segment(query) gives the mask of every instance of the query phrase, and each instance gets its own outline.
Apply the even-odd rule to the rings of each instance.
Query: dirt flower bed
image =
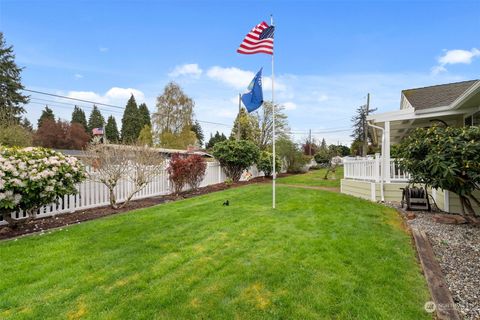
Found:
[[[19,226],[15,228],[11,228],[7,225],[0,226],[0,239],[6,239],[28,234],[33,233],[40,233],[50,229],[57,228],[103,217],[136,209],[148,207],[164,203],[193,197],[209,193],[246,185],[254,183],[262,183],[271,181],[271,179],[262,177],[259,177],[246,181],[229,184],[223,183],[202,187],[195,191],[188,191],[183,193],[178,196],[173,195],[169,195],[154,197],[132,201],[128,206],[120,209],[113,209],[108,206],[101,207],[85,210],[81,210],[71,213],[67,213],[33,220],[28,223]],[[283,174],[279,176],[287,176]]]
[[[425,232],[428,236],[434,252],[460,315],[465,319],[480,319],[480,227],[469,224],[446,224],[435,222],[433,218],[434,214],[430,213],[415,212],[415,218],[407,221],[410,227],[414,227]]]

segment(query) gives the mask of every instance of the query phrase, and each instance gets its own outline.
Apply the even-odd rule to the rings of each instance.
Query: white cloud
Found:
[[[78,74],[74,74],[74,76],[76,79],[80,79],[83,78],[83,75],[81,74],[76,73]]]
[[[109,48],[105,47],[100,47],[99,50],[100,52],[104,53],[109,51]]]
[[[212,79],[216,80],[225,84],[233,88],[243,92],[245,91],[252,80],[256,73],[247,70],[243,70],[235,67],[225,67],[215,66],[210,68],[207,72],[207,76]],[[263,76],[263,87],[265,91],[271,91],[272,86],[272,82],[270,77]],[[286,91],[287,89],[286,85],[277,79],[275,81],[275,91]]]
[[[184,65],[176,66],[173,71],[168,74],[170,77],[189,76],[196,78],[200,77],[203,72],[203,71],[199,66],[198,64],[182,64]]]
[[[101,94],[91,91],[72,91],[68,92],[67,96],[73,98],[92,101],[101,103],[117,105],[121,106],[125,105],[129,98],[133,94],[137,102],[137,103],[145,101],[145,96],[143,92],[137,89],[131,88],[125,88],[113,87],[103,94]]]
[[[283,102],[285,103],[281,103],[285,108],[285,110],[293,110],[297,109],[297,105],[295,103],[291,102]]]
[[[442,72],[446,72],[447,70],[444,66],[451,64],[470,64],[473,60],[475,58],[480,56],[480,51],[476,48],[469,50],[456,49],[454,50],[446,50],[442,56],[438,58],[438,65],[431,68],[432,74],[436,75]]]
[[[236,89],[241,90],[241,89],[245,90],[255,75],[253,72],[249,71],[242,70],[238,68],[234,67],[225,68],[217,66],[214,66],[207,71],[207,76],[212,79],[222,82]]]

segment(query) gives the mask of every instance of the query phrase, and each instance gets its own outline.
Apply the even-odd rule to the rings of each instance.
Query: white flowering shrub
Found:
[[[0,214],[2,214],[5,220],[11,223],[10,214],[21,209],[26,212],[29,218],[34,218],[36,212],[41,206],[49,204],[66,195],[73,194],[77,192],[75,185],[85,179],[85,172],[83,166],[76,158],[63,155],[64,154],[45,148],[24,148],[24,149],[0,147]]]

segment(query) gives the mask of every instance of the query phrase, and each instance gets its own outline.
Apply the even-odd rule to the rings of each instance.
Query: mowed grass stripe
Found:
[[[271,210],[271,187],[267,185],[251,185],[87,222],[44,235],[37,235],[0,243],[0,264],[3,274],[0,283],[0,318],[11,319],[53,318],[112,319],[223,319],[227,318],[262,319],[429,319],[422,306],[428,299],[428,292],[416,261],[409,237],[400,227],[400,221],[393,210],[362,200],[335,193],[278,186],[278,209]],[[226,198],[232,203],[228,208],[221,205]]]

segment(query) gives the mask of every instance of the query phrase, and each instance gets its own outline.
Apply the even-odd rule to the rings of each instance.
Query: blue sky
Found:
[[[301,133],[311,128],[314,132],[336,132],[316,134],[317,138],[325,137],[328,143],[350,143],[349,131],[350,120],[355,108],[364,103],[367,91],[371,93],[371,105],[380,112],[398,109],[401,89],[480,78],[480,1],[209,1],[44,1],[0,0],[0,30],[4,32],[8,44],[14,45],[18,64],[24,67],[23,81],[27,88],[123,106],[132,92],[139,102],[146,102],[151,111],[155,111],[155,98],[169,81],[177,81],[196,102],[195,112],[197,119],[231,125],[237,111],[237,94],[245,90],[254,74],[260,67],[264,67],[264,76],[270,76],[270,57],[263,54],[249,56],[236,54],[236,49],[247,32],[256,24],[274,14],[276,28],[275,53],[276,100],[286,106],[291,129],[300,132],[293,137],[299,140],[307,136]],[[58,103],[50,103],[57,116],[69,120],[72,106]],[[28,116],[35,123],[42,108],[38,99],[32,99],[33,103],[27,106]],[[202,123],[205,133],[218,130],[229,134],[230,127]],[[265,97],[270,97],[269,79],[265,79]],[[112,114],[104,107],[103,115]],[[113,113],[119,121],[122,114]]]

